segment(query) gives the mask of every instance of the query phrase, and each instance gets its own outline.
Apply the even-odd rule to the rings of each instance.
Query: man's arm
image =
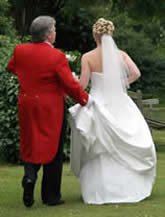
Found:
[[[86,105],[88,101],[88,97],[89,97],[87,93],[82,89],[79,83],[74,78],[71,71],[67,60],[64,54],[60,52],[58,58],[56,62],[57,63],[56,68],[56,75],[64,89],[67,95],[68,95],[72,98],[77,102],[81,104],[82,105]]]

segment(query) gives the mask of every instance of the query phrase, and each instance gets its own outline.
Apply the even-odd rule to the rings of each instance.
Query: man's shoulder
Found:
[[[57,55],[62,57],[63,56],[64,58],[65,55],[62,51],[56,48],[53,49],[54,51]]]
[[[66,61],[66,57],[65,53],[60,50],[56,48],[53,48],[53,51],[56,59],[60,61]]]
[[[18,50],[23,49],[29,48],[34,45],[31,45],[34,43],[25,43],[23,44],[17,44],[15,47],[15,49],[18,49],[16,50],[20,49]]]

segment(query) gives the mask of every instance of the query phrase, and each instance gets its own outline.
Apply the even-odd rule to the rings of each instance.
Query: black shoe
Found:
[[[34,183],[29,179],[27,179],[27,181],[23,183],[24,192],[23,195],[23,201],[25,206],[27,207],[31,207],[33,205],[34,201],[33,193],[34,191]]]
[[[46,204],[48,206],[55,206],[64,204],[66,202],[64,200],[60,200],[55,202],[43,203]]]

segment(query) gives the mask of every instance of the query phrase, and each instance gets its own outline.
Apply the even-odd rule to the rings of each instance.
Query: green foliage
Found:
[[[163,80],[165,81],[164,71],[165,69],[165,59],[164,57],[159,55],[155,51],[157,47],[155,43],[155,46],[152,39],[146,36],[146,32],[144,31],[143,30],[143,25],[139,26],[139,24],[135,23],[124,14],[122,14],[113,18],[114,24],[115,22],[116,29],[114,37],[119,48],[127,52],[138,66],[142,74],[141,78],[138,81],[131,85],[131,86],[133,90],[140,89],[144,92],[147,92],[153,94],[151,95],[157,94],[159,93],[159,89],[161,88],[163,84]],[[154,27],[153,30],[154,32]]]
[[[155,45],[159,46],[160,41],[164,35],[164,28],[161,27],[160,21],[159,21],[152,23],[153,22],[144,23],[143,26],[144,31],[146,35],[146,36],[152,40],[153,45]]]
[[[17,105],[18,83],[17,79],[10,75],[7,71],[7,64],[10,58],[14,48],[16,44],[20,43],[15,33],[15,30],[12,30],[12,19],[7,16],[9,5],[7,0],[1,0],[0,3],[0,124],[1,128],[0,133],[0,152],[1,158],[10,162],[14,162],[18,161],[19,138],[18,137],[19,134],[17,112]]]
[[[57,1],[51,0],[8,0],[10,2],[11,6],[11,12],[13,16],[15,23],[16,28],[22,38],[27,34],[29,34],[29,28],[33,19],[38,16],[45,15],[56,16],[64,6],[66,2],[65,0],[55,0]],[[14,14],[13,12],[14,10]]]
[[[136,19],[143,20],[145,19],[150,20],[156,17],[157,18],[159,18],[164,17],[165,9],[165,4],[162,4],[162,0],[156,0],[158,1],[152,0],[138,0],[134,1],[126,0],[112,0],[113,7],[113,11],[115,8],[119,13],[127,11],[128,14],[132,17]]]
[[[75,74],[80,75],[81,65],[81,53],[79,51],[75,50],[76,51],[64,51],[68,60],[71,71],[77,73]]]
[[[9,5],[8,1],[4,0],[1,0],[0,3],[0,16],[4,16],[4,13],[5,15],[8,11]]]
[[[144,0],[139,0],[135,2],[129,1],[128,2],[127,6],[129,7],[129,11],[131,16],[137,18],[135,17],[139,17],[139,16],[146,19],[150,18],[151,20],[154,17],[160,17],[164,16],[165,10],[165,5],[161,3],[163,2],[160,0],[154,1],[156,0],[148,0],[142,1]]]
[[[57,20],[57,47],[62,48],[66,50],[78,50],[81,52],[85,52],[89,51],[93,46],[94,48],[94,42],[92,34],[92,27],[94,20],[92,14],[87,11],[83,8],[67,8],[63,10],[63,13],[56,18]]]
[[[13,40],[12,41],[10,37],[0,35],[0,66],[1,64],[0,73],[0,124],[1,128],[0,135],[0,146],[1,156],[3,155],[4,160],[6,160],[9,162],[16,162],[20,159],[18,154],[19,150],[19,131],[17,113],[17,104],[18,86],[18,82],[16,78],[8,73],[6,69],[7,65],[12,53],[15,46],[15,45],[19,43],[19,40]]]
[[[8,1],[2,0],[0,2],[0,35],[11,35],[9,36],[13,35],[12,36],[15,34],[15,30],[11,30],[12,28],[12,21],[11,17],[8,17],[8,10],[9,6]]]

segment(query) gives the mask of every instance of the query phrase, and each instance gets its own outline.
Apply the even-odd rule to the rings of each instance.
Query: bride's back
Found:
[[[97,48],[87,53],[88,62],[89,64],[90,72],[102,72],[102,60],[101,51],[101,47],[97,47]]]

